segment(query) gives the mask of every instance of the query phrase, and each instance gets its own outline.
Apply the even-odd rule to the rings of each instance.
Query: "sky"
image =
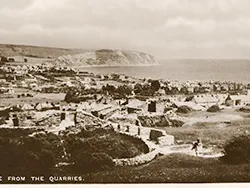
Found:
[[[101,48],[134,50],[149,53],[159,58],[250,58],[250,0],[0,0],[0,43],[33,45],[69,48],[97,49]]]

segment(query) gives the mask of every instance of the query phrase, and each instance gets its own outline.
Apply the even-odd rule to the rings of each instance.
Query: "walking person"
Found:
[[[191,150],[194,150],[196,155],[197,157],[199,153],[198,149],[199,150],[198,146],[199,147],[201,143],[200,139],[197,139],[197,141],[193,143],[193,146]]]

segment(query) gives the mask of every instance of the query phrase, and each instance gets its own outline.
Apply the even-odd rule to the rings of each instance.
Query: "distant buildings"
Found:
[[[228,96],[225,101],[226,105],[231,106],[241,106],[245,105],[250,104],[250,90],[248,90],[247,95],[228,95]]]

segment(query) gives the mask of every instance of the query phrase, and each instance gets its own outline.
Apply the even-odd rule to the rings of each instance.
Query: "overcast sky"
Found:
[[[26,44],[48,46],[91,49],[96,48],[108,48],[133,50],[147,52],[159,58],[250,58],[250,0],[0,0],[0,43]]]

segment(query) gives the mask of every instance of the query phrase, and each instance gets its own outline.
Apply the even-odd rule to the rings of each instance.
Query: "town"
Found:
[[[103,75],[87,72],[81,69],[60,66],[49,62],[35,65],[27,64],[27,58],[21,63],[16,64],[14,58],[2,58],[2,63],[0,67],[0,99],[0,128],[13,130],[20,129],[36,129],[28,136],[33,137],[37,134],[51,133],[59,136],[68,133],[77,134],[83,130],[92,131],[99,128],[112,130],[126,136],[141,140],[148,147],[147,152],[133,157],[112,159],[116,166],[131,166],[144,164],[153,160],[159,155],[164,155],[174,153],[182,153],[192,156],[197,156],[205,158],[223,156],[221,139],[217,142],[210,137],[206,137],[202,131],[198,132],[195,128],[203,130],[201,126],[204,125],[204,129],[214,126],[218,128],[249,120],[245,112],[250,112],[250,84],[230,82],[212,81],[203,82],[199,81],[187,81],[183,83],[173,80],[156,80],[129,76],[115,73]],[[196,139],[199,140],[199,150],[192,151],[192,144]],[[248,127],[234,128],[241,133],[248,133]],[[57,166],[68,164],[66,158],[68,153],[64,152],[64,161],[60,161]],[[182,132],[189,133],[195,129],[194,137],[183,136]]]

